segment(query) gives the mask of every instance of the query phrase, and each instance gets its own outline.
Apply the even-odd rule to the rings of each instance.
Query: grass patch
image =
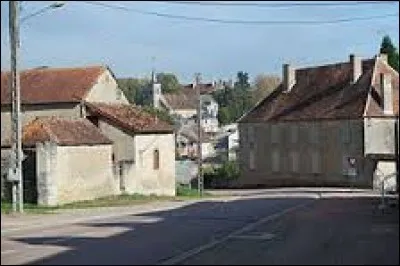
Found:
[[[32,214],[48,214],[55,213],[59,210],[70,209],[83,209],[87,208],[110,207],[125,206],[148,203],[149,202],[172,200],[181,200],[199,198],[197,189],[191,189],[186,186],[177,186],[177,196],[160,196],[152,195],[130,194],[126,194],[103,197],[92,200],[79,201],[57,206],[52,206],[52,207],[26,203],[24,205],[24,212]],[[12,212],[12,203],[1,201],[1,213],[7,214]],[[207,197],[212,196],[207,193],[203,193],[203,197]]]
[[[58,208],[59,207],[41,206],[35,204],[25,203],[24,206],[24,212],[32,214],[50,214],[55,213],[55,212]],[[1,213],[8,214],[12,213],[12,203],[2,201],[1,204]],[[18,205],[17,208],[18,210]]]
[[[107,207],[122,206],[145,203],[153,201],[157,201],[170,199],[172,197],[162,196],[151,195],[131,194],[123,194],[121,195],[117,195],[104,197],[91,200],[80,201],[74,202],[59,206],[59,208],[64,209],[88,208],[95,207]]]
[[[199,196],[197,188],[189,188],[189,186],[182,185],[178,185],[180,186],[177,186],[177,197],[186,198],[199,198]],[[203,192],[203,197],[207,197],[211,196],[209,193],[205,192]]]

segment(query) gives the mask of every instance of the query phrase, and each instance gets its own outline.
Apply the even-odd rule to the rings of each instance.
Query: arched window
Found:
[[[155,169],[159,169],[159,163],[160,165],[159,158],[159,150],[157,149],[155,150],[154,151],[154,157],[153,155],[154,159],[154,164],[153,168]]]

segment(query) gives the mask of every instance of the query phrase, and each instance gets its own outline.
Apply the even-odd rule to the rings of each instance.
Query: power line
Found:
[[[333,2],[329,3],[325,2],[316,3],[318,2],[306,3],[250,3],[248,2],[244,3],[234,2],[230,3],[222,2],[212,2],[190,1],[154,1],[157,2],[172,4],[188,5],[209,6],[242,6],[240,7],[246,6],[265,7],[269,8],[278,7],[300,7],[305,6],[303,7],[318,6],[333,6],[337,7],[342,6],[370,5],[383,4],[393,4],[398,1],[366,1],[344,2]]]
[[[395,13],[380,15],[365,17],[355,17],[338,19],[328,20],[288,20],[283,20],[279,21],[275,20],[246,20],[224,19],[218,19],[202,17],[195,17],[180,15],[147,11],[137,9],[119,5],[102,3],[98,2],[90,1],[80,1],[83,3],[99,6],[107,7],[113,9],[122,10],[142,14],[148,15],[152,15],[160,17],[193,21],[198,21],[219,23],[230,24],[244,24],[253,25],[260,24],[266,25],[271,24],[272,25],[284,24],[288,25],[293,24],[331,24],[348,22],[357,21],[377,19],[397,16],[400,14]]]

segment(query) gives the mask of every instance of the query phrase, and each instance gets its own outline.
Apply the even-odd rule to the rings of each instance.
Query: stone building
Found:
[[[395,172],[394,144],[395,138],[395,123],[398,119],[399,104],[399,74],[388,65],[386,55],[379,55],[372,59],[362,60],[352,54],[347,62],[296,69],[289,65],[283,65],[283,82],[268,96],[239,120],[240,147],[239,151],[241,175],[237,185],[242,186],[300,186],[313,185],[372,187],[379,187],[383,176],[387,176]],[[394,176],[386,185],[394,187],[396,181]]]

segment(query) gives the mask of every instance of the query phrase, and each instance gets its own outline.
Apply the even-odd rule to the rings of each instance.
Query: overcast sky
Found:
[[[157,72],[174,72],[182,82],[191,82],[195,72],[201,72],[204,81],[222,78],[232,78],[240,70],[248,72],[251,78],[260,73],[281,75],[281,65],[288,62],[298,67],[335,62],[346,61],[351,52],[364,57],[371,57],[378,53],[382,35],[388,34],[398,48],[399,40],[399,15],[375,19],[332,24],[287,24],[249,25],[216,23],[175,19],[137,13],[120,9],[113,9],[81,2],[68,1],[64,7],[44,13],[26,20],[21,26],[21,68],[30,68],[39,66],[66,67],[103,64],[109,65],[117,77],[144,77],[150,75],[153,56]],[[398,14],[399,2],[387,4],[340,6],[297,6],[273,8],[262,6],[218,6],[190,5],[156,2],[110,2],[104,1],[100,3],[123,6],[139,10],[213,19],[240,20],[298,21],[303,20],[330,20]],[[9,70],[8,2],[1,1],[1,70]],[[22,1],[21,17],[40,9],[52,2],[34,2]]]

